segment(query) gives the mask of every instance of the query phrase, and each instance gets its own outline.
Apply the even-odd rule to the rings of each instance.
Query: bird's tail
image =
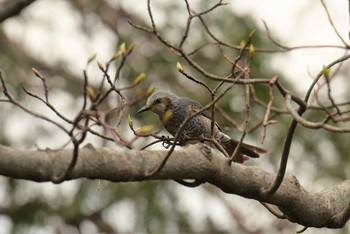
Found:
[[[243,155],[254,158],[258,158],[261,154],[267,153],[267,149],[251,145],[244,143],[243,142],[240,146],[239,153],[237,156],[235,161],[241,163],[249,158],[245,157]],[[232,155],[239,142],[230,138],[230,137],[225,134],[221,132],[218,132],[216,137],[221,146],[224,148],[228,155]]]

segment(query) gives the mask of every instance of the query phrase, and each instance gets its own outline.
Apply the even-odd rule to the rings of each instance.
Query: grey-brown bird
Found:
[[[165,92],[158,92],[151,95],[148,99],[145,106],[138,110],[138,114],[149,110],[159,115],[160,120],[169,133],[173,136],[175,136],[181,125],[187,117],[191,116],[198,112],[203,106],[199,103],[186,97],[181,97],[171,93]],[[211,112],[207,110],[190,119],[185,125],[179,136],[179,142],[184,143],[198,143],[202,139],[211,137]],[[213,131],[213,136],[224,149],[230,157],[232,155],[238,143],[238,141],[232,139],[227,135],[221,131],[219,126],[216,122]],[[266,149],[251,145],[242,143],[238,154],[235,161],[241,163],[246,159],[243,155],[255,158],[259,157],[259,155],[267,152]],[[207,144],[212,147],[212,144]]]

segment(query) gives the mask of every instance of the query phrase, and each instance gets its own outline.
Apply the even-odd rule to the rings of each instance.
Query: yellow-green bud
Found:
[[[96,53],[92,55],[88,58],[87,64],[91,63],[96,57],[98,55]]]
[[[177,61],[176,67],[179,72],[183,72],[183,68],[181,64],[178,62]]]
[[[143,73],[142,73],[136,77],[133,82],[133,84],[136,84],[134,85],[141,83],[139,82],[143,82],[141,81],[145,78],[145,74]]]
[[[153,125],[146,125],[141,127],[137,129],[136,128],[135,134],[139,136],[142,136],[151,134],[153,131]]]
[[[133,122],[129,113],[128,118],[128,124],[131,129],[133,129]]]
[[[41,78],[41,75],[36,68],[32,67],[32,72],[39,78]]]

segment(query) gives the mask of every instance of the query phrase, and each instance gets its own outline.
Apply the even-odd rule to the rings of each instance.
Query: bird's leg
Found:
[[[167,149],[172,145],[175,144],[181,146],[183,146],[187,143],[183,141],[173,142],[174,140],[174,138],[167,136],[162,135],[161,138],[161,139],[163,142],[162,141],[162,146]]]
[[[170,147],[171,143],[169,142],[164,141],[163,140],[162,145],[165,149],[168,149]]]
[[[161,139],[163,142],[162,141],[162,146],[167,149],[172,145],[171,138],[169,136],[165,136],[163,135],[162,134]]]

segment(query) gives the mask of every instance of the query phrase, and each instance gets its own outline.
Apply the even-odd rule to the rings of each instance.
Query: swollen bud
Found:
[[[249,33],[249,39],[253,39],[252,38],[254,35],[256,31],[255,29],[253,30]]]
[[[38,78],[42,78],[41,74],[40,74],[36,68],[32,67],[32,71]]]
[[[255,52],[255,48],[252,43],[249,48],[249,56],[250,60],[253,60]]]
[[[97,61],[97,64],[100,69],[100,70],[104,71],[104,68],[101,62]]]
[[[328,80],[330,77],[330,73],[329,69],[325,66],[323,64],[322,74],[323,72],[324,77]]]
[[[144,94],[146,97],[150,96],[154,91],[155,90],[155,86],[154,85],[150,85],[146,90]]]
[[[176,67],[178,71],[182,73],[183,72],[183,68],[181,64],[178,62],[177,61]]]
[[[243,48],[244,48],[245,44],[246,46],[246,41],[245,40],[241,40],[240,43],[240,47]]]
[[[124,55],[126,55],[126,45],[124,41],[120,46],[119,48],[120,52]]]
[[[119,58],[121,54],[121,51],[119,51],[115,53],[114,54],[109,61],[110,62],[111,62]]]
[[[133,122],[129,113],[128,118],[128,124],[131,129],[133,129]]]
[[[90,99],[90,100],[94,101],[96,96],[95,97],[95,92],[92,86],[88,85],[86,88],[87,94]]]
[[[130,43],[132,44],[129,46],[127,54],[131,54],[132,50],[133,52],[134,47],[134,43]]]
[[[96,57],[98,55],[96,53],[94,54],[88,58],[87,64],[91,63]]]
[[[145,74],[143,73],[142,73],[134,79],[133,84],[136,84],[134,85],[141,83],[139,82],[143,82],[141,81],[145,78]]]
[[[147,125],[143,126],[139,128],[136,129],[135,134],[139,136],[142,136],[151,134],[153,131],[153,125]]]

